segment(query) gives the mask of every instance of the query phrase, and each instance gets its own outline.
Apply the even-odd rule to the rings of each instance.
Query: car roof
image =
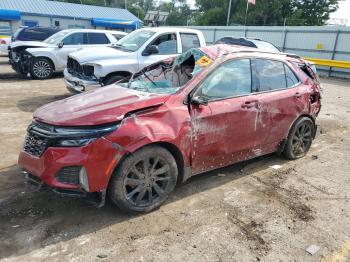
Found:
[[[81,29],[75,28],[77,29],[65,29],[60,32],[92,32],[107,33],[116,34],[127,35],[127,33],[120,31],[107,30],[93,29]]]
[[[143,30],[147,30],[152,31],[158,33],[165,33],[171,31],[190,33],[194,33],[198,34],[202,32],[200,31],[195,29],[191,29],[182,27],[145,27],[141,29]]]
[[[250,53],[256,55],[261,55],[261,57],[267,57],[281,59],[286,60],[293,60],[297,61],[301,59],[299,56],[292,54],[277,52],[272,52],[255,48],[237,45],[217,44],[215,45],[197,48],[199,49],[209,57],[214,60],[219,58],[223,56],[238,54]]]

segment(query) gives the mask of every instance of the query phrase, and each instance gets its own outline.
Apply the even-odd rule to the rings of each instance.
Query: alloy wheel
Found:
[[[292,139],[292,149],[295,156],[298,157],[305,155],[309,149],[311,145],[312,141],[312,127],[309,122],[305,122],[300,124],[296,130]]]
[[[34,75],[38,78],[46,78],[50,76],[51,72],[52,71],[51,66],[48,62],[41,60],[37,61],[36,61],[33,66],[33,71]]]
[[[159,157],[146,157],[133,165],[124,179],[124,192],[126,196],[127,201],[131,204],[135,206],[140,206],[145,207],[150,206],[158,202],[167,193],[171,178],[170,171],[170,167],[167,162],[166,162]]]

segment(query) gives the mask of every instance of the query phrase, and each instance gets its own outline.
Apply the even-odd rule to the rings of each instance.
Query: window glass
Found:
[[[147,41],[156,33],[149,30],[136,30],[121,39],[114,47],[117,49],[121,49],[125,51],[133,52],[137,50]]]
[[[293,71],[286,65],[284,65],[285,69],[286,77],[287,87],[291,87],[296,85],[299,81],[297,77],[295,75]]]
[[[74,33],[64,38],[64,40],[63,41],[65,45],[76,45],[87,44],[87,38],[86,33]]]
[[[286,88],[286,78],[284,68],[284,63],[278,61],[263,59],[255,59],[255,65],[258,76],[259,82],[259,92],[274,90],[282,89]]]
[[[196,34],[180,33],[182,46],[182,52],[184,52],[192,48],[199,47],[200,47],[200,42],[198,37]]]
[[[175,33],[171,34],[165,34],[160,36],[154,41],[153,41],[151,45],[154,45],[158,46],[159,51],[158,55],[162,55],[175,54],[177,53],[177,38]]]
[[[206,79],[201,86],[200,95],[208,99],[213,99],[231,97],[237,96],[246,95],[251,93],[251,74],[250,59],[243,59],[241,60],[235,60],[228,62],[223,65],[219,67]]]
[[[106,35],[103,33],[88,33],[89,44],[109,44],[110,42]]]

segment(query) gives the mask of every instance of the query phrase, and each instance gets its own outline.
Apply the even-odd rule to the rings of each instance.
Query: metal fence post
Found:
[[[335,40],[333,49],[332,54],[332,58],[330,59],[334,60],[336,51],[337,49],[338,41],[340,33],[340,31],[338,28]],[[332,67],[329,68],[328,77],[330,77],[332,72]]]
[[[284,32],[283,42],[282,51],[285,52],[285,50],[286,40],[288,31],[285,27]]]
[[[214,37],[213,42],[214,44],[216,41],[216,33],[217,29],[215,26],[214,30],[214,34],[213,39]]]

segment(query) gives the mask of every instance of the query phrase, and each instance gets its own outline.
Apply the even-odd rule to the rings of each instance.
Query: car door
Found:
[[[267,134],[264,146],[266,153],[271,152],[276,150],[283,139],[287,137],[290,128],[293,123],[303,111],[308,103],[307,102],[307,91],[301,82],[293,71],[288,65],[281,61],[262,58],[252,59],[252,66],[257,78],[257,87],[256,100],[260,100],[260,104],[258,120]]]
[[[84,47],[88,44],[88,40],[87,33],[85,32],[77,32],[70,34],[64,38],[62,42],[64,46],[58,48],[56,56],[59,68],[56,68],[56,70],[64,69],[66,67],[68,54]]]
[[[257,106],[258,102],[253,97],[251,93],[252,88],[255,84],[251,73],[250,58],[229,61],[218,67],[200,84],[198,88],[192,95],[190,108],[192,135],[192,167],[194,173],[198,173],[208,170],[228,165],[232,163],[250,158],[259,154],[259,146],[264,137],[260,135],[256,122]],[[194,101],[202,101],[202,103],[197,103]]]
[[[162,34],[157,37],[140,52],[138,56],[139,56],[139,70],[147,66],[165,59],[171,57],[175,56],[179,54],[178,34],[175,32],[170,33]],[[148,54],[146,48],[153,45],[158,48],[159,52],[154,54]]]

